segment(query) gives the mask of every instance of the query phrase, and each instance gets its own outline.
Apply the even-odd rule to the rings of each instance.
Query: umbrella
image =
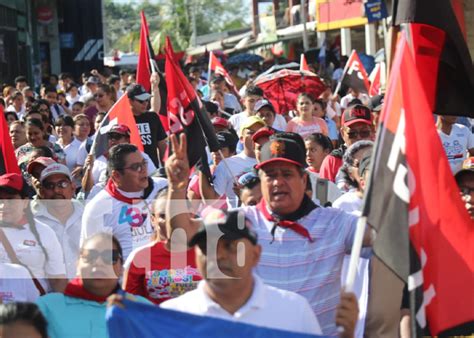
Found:
[[[300,71],[284,69],[279,71],[259,77],[254,83],[254,84],[262,89],[266,98],[270,100],[277,112],[281,114],[285,113],[296,108],[296,102],[298,94],[305,92],[317,99],[326,88],[322,80],[314,73],[307,71]]]
[[[256,80],[257,80],[262,77],[275,72],[279,70],[286,69],[294,69],[296,70],[300,68],[300,64],[295,62],[289,62],[291,63],[281,64],[277,64],[273,66],[264,72],[259,75]]]
[[[255,54],[244,53],[242,54],[238,54],[231,57],[227,60],[226,65],[232,64],[247,63],[256,63],[261,61],[264,59],[260,56]]]

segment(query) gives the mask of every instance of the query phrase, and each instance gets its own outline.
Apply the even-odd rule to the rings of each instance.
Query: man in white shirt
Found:
[[[118,238],[123,250],[125,260],[132,250],[149,243],[154,232],[150,219],[150,206],[159,191],[167,186],[167,180],[162,178],[148,178],[147,164],[142,154],[135,145],[127,144],[118,144],[109,150],[107,167],[110,177],[104,189],[97,194],[85,207],[82,225],[81,240],[85,239],[98,232],[110,232]]]
[[[258,117],[254,116],[250,116],[241,126],[240,139],[244,146],[244,150],[240,153],[229,158],[224,159],[219,163],[214,172],[213,188],[208,185],[203,191],[204,198],[210,200],[216,200],[225,195],[227,198],[227,203],[229,207],[238,207],[238,198],[234,191],[234,183],[237,178],[244,173],[251,171],[253,167],[257,162],[255,157],[254,146],[252,139],[252,135],[265,125],[264,121]]]
[[[199,283],[198,288],[183,295],[163,303],[160,307],[198,315],[207,316],[269,328],[302,333],[315,334],[321,334],[319,323],[306,299],[295,293],[278,289],[264,284],[262,280],[252,273],[260,258],[261,248],[257,243],[257,235],[247,227],[248,221],[242,211],[234,210],[227,213],[217,209],[210,212],[204,221],[204,225],[200,229],[191,239],[189,243],[190,247],[196,246],[196,264],[201,274],[205,280]]]
[[[242,108],[236,96],[230,93],[225,90],[226,85],[225,78],[219,75],[211,80],[210,91],[211,93],[215,91],[222,91],[224,94],[224,110],[229,113],[233,114],[241,112]]]
[[[368,106],[370,102],[370,99],[368,95],[364,93],[360,93],[357,89],[351,88],[350,88],[347,95],[342,98],[341,101],[340,105],[342,109],[346,109],[354,99],[357,99],[361,101],[363,105]]]
[[[34,217],[37,222],[47,225],[54,231],[63,251],[65,265],[68,279],[74,278],[76,274],[76,266],[79,253],[79,240],[81,231],[82,217],[84,209],[83,205],[79,202],[74,200],[75,186],[70,171],[65,165],[58,163],[49,164],[41,173],[40,180],[39,198],[33,206]]]
[[[232,115],[229,119],[229,123],[233,126],[234,130],[239,131],[242,123],[245,120],[250,116],[256,115],[254,109],[256,102],[262,99],[263,95],[263,90],[258,87],[254,86],[248,86],[242,99],[245,110],[239,113]]]

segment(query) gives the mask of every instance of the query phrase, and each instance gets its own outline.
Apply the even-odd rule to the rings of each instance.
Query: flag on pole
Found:
[[[309,67],[306,60],[304,53],[301,53],[300,62],[300,71],[310,71]]]
[[[236,94],[238,98],[239,96],[238,91],[232,79],[228,73],[222,65],[219,60],[214,54],[212,51],[209,54],[209,74],[213,75],[212,74],[212,73],[223,76],[226,82],[231,88],[235,95]]]
[[[130,139],[130,143],[138,147],[139,150],[143,152],[144,150],[139,131],[132,112],[129,99],[126,93],[119,98],[119,99],[111,108],[101,123],[89,153],[94,155],[96,158],[104,154],[107,150],[107,133],[113,125],[122,124],[128,126],[131,132]]]
[[[9,135],[9,131],[8,124],[5,117],[4,113],[4,109],[2,105],[0,105],[0,129],[2,133],[0,137],[0,175],[7,173],[16,173],[21,174],[14,151],[13,145],[11,139]]]
[[[167,105],[169,124],[169,129],[170,133],[175,134],[185,133],[189,142],[188,151],[188,156],[191,167],[195,165],[200,161],[203,173],[209,178],[211,177],[205,149],[207,144],[211,152],[217,151],[220,147],[213,126],[203,105],[199,98],[173,57],[174,53],[169,38],[167,37],[165,50],[166,56],[165,70],[166,76],[166,83],[168,90],[168,107]]]
[[[356,51],[353,50],[346,64],[341,80],[342,84],[355,89],[362,93],[368,93],[369,89],[369,82],[367,73]]]
[[[430,106],[436,114],[455,115],[465,115],[474,116],[474,70],[469,50],[453,6],[453,0],[394,0],[393,5],[393,23],[397,25],[404,23],[411,23],[410,32],[412,43],[412,49],[416,66],[423,81],[422,83]]]
[[[380,63],[377,63],[375,67],[371,73],[369,77],[370,84],[369,95],[372,96],[378,95],[380,94],[381,86],[381,67]]]
[[[150,81],[151,71],[151,53],[150,49],[151,45],[149,39],[149,32],[147,23],[145,15],[143,11],[140,12],[141,20],[140,41],[139,50],[139,54],[137,67],[136,82],[144,87],[146,91],[150,91],[151,87]]]
[[[267,328],[253,325],[236,322],[205,316],[200,316],[187,313],[163,309],[159,307],[125,299],[123,301],[123,308],[116,306],[108,307],[106,315],[106,321],[109,334],[111,337],[124,338],[135,337],[158,338],[174,338],[182,336],[197,338],[238,338],[242,337],[251,338],[316,338],[321,336],[312,335]]]
[[[472,286],[474,282],[474,239],[473,224],[463,204],[442,145],[434,124],[431,110],[424,94],[424,90],[405,36],[401,37],[398,45],[391,74],[381,117],[381,123],[376,143],[371,173],[364,203],[363,214],[378,232],[374,245],[374,252],[387,266],[408,283],[408,288],[416,301],[412,308],[418,329],[429,327],[431,335],[438,335],[454,328],[464,327],[474,324],[474,292]]]

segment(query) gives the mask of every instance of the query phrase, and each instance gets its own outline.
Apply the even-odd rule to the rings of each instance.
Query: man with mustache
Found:
[[[67,278],[74,278],[76,271],[76,264],[79,252],[79,241],[82,221],[81,221],[84,208],[82,204],[74,199],[75,187],[70,171],[65,165],[58,163],[51,163],[42,170],[40,176],[39,200],[34,203],[33,208],[34,217],[37,222],[47,225],[54,231],[63,249],[65,266],[66,265]],[[29,169],[34,170],[34,168]]]

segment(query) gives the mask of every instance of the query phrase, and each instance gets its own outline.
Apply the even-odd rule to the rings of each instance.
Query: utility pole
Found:
[[[306,26],[306,11],[305,0],[301,0],[300,2],[301,12],[300,10],[301,16],[301,21],[303,25],[303,45],[304,51],[307,51],[309,48],[308,36]]]

